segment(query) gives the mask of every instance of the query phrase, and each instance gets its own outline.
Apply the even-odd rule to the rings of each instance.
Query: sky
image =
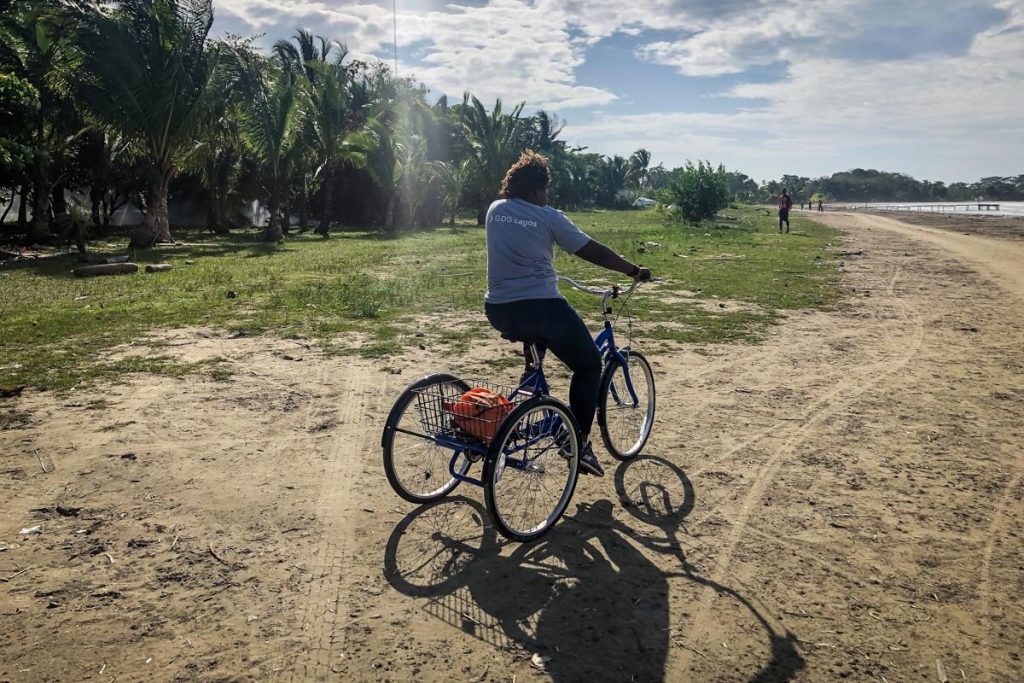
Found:
[[[984,176],[1024,174],[1024,0],[444,0],[396,0],[399,73],[425,83],[434,98],[445,94],[458,101],[467,89],[487,104],[500,97],[506,105],[525,101],[527,112],[543,108],[567,122],[562,139],[595,152],[627,156],[642,146],[669,168],[703,158],[763,181],[789,174],[815,177],[858,167],[903,172],[921,179],[971,182]],[[216,0],[213,34],[264,34],[263,45],[292,35],[298,26],[344,43],[355,56],[392,60],[394,50],[392,0]]]

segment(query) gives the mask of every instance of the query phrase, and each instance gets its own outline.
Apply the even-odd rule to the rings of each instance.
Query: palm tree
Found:
[[[637,191],[642,191],[646,186],[647,182],[649,165],[651,160],[651,153],[642,147],[631,155],[629,161],[629,179],[634,185]]]
[[[508,114],[503,113],[502,101],[498,98],[490,114],[476,97],[466,93],[461,110],[461,118],[470,147],[470,156],[474,169],[480,201],[478,205],[478,223],[482,225],[488,205],[497,196],[500,184],[506,172],[521,152],[520,137],[520,116],[525,103],[520,103]]]
[[[150,168],[144,222],[132,231],[131,245],[141,247],[172,241],[169,227],[167,201],[169,183],[177,170],[183,154],[192,146],[201,103],[215,66],[215,59],[206,42],[213,19],[212,0],[122,0],[113,6],[79,0],[71,5],[78,30],[77,42],[82,55],[78,94],[91,114],[103,125],[137,139],[145,149]]]
[[[265,241],[279,242],[283,240],[282,217],[282,195],[288,171],[289,152],[299,125],[296,76],[291,70],[239,46],[233,46],[231,50],[232,58],[230,66],[234,74],[234,85],[241,99],[238,124],[242,141],[262,169],[265,196],[270,217],[264,233]]]
[[[449,225],[454,226],[458,207],[463,193],[470,179],[470,159],[464,159],[461,163],[438,161],[428,162],[432,174],[440,186],[442,203],[449,214]]]
[[[0,6],[0,67],[31,86],[38,96],[39,112],[28,125],[27,135],[31,156],[28,174],[32,190],[32,218],[29,234],[30,241],[46,242],[52,235],[51,205],[55,186],[63,193],[63,168],[73,145],[85,131],[85,127],[66,92],[62,81],[74,68],[77,56],[71,37],[75,26],[68,16],[57,11],[54,3],[41,0],[27,0],[17,3],[16,9]]]
[[[309,205],[312,193],[324,179],[323,166],[318,166],[314,158],[317,154],[317,143],[312,118],[304,116],[291,148],[288,159],[289,177],[284,181],[287,186],[297,184],[297,191],[293,193],[298,202],[299,224],[300,230],[305,231],[308,223]],[[274,44],[273,53],[283,68],[290,70],[300,78],[303,94],[316,91],[318,87],[318,75],[317,68],[328,64],[328,58],[337,43],[320,36],[316,36],[306,29],[298,28],[291,40],[279,40]],[[329,216],[324,216],[318,228],[326,237]],[[290,208],[292,192],[287,188],[282,191],[286,198],[285,204]],[[331,197],[324,204],[324,212],[329,211]],[[347,51],[339,44],[342,50],[341,59]]]
[[[619,194],[626,186],[630,169],[628,161],[619,155],[603,159],[605,160],[596,168],[599,202],[606,207],[614,207],[619,199]]]
[[[233,118],[227,115],[230,110],[225,108],[224,115],[211,121],[204,140],[197,142],[185,158],[184,167],[201,179],[209,195],[209,202],[207,212],[207,227],[217,234],[228,234],[229,227],[226,221],[229,202],[235,195],[234,189],[239,170],[239,163],[241,155],[241,144],[238,128]]]
[[[366,161],[366,150],[371,144],[364,132],[351,130],[348,87],[349,73],[342,63],[346,53],[343,49],[334,62],[321,63],[311,62],[307,64],[314,78],[306,81],[303,92],[311,145],[315,152],[318,165],[314,178],[321,181],[321,218],[317,231],[325,237],[329,235],[329,228],[336,169],[342,165],[363,166]]]
[[[400,179],[407,210],[407,227],[415,227],[418,211],[426,197],[429,186],[429,181],[427,161],[427,147],[426,138],[420,134],[409,124],[400,125],[401,142],[399,146]]]
[[[556,114],[550,114],[542,109],[533,117],[535,128],[530,145],[534,150],[549,155],[557,150],[557,146],[564,146],[563,142],[557,139],[565,126]]]
[[[402,177],[402,170],[400,160],[400,143],[396,138],[392,127],[379,118],[375,117],[367,125],[371,138],[371,142],[367,156],[367,169],[379,188],[384,200],[384,226],[386,231],[392,232],[395,224],[394,218],[398,187]]]

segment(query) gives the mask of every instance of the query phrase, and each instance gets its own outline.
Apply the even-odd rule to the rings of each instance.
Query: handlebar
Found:
[[[620,296],[629,296],[638,286],[640,282],[634,281],[628,288],[623,289],[618,285],[613,285],[611,289],[600,289],[586,286],[564,275],[557,275],[558,280],[566,283],[573,288],[579,291],[590,294],[600,296],[609,296],[613,298]]]

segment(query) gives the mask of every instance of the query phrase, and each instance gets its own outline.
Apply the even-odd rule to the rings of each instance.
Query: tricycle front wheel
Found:
[[[617,460],[629,460],[640,453],[650,437],[653,425],[656,407],[654,378],[651,365],[640,352],[623,349],[622,354],[626,360],[626,367],[611,359],[605,366],[600,383],[597,419],[604,445]],[[634,401],[626,381],[627,372],[636,397]]]

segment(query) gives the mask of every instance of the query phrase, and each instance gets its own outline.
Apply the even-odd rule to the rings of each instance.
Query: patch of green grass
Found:
[[[175,376],[204,370],[223,382],[228,376],[226,369],[172,361],[154,348],[149,356],[104,363],[105,351],[159,329],[194,326],[317,340],[330,352],[385,358],[420,343],[464,355],[481,334],[491,334],[481,312],[486,276],[484,232],[475,226],[462,224],[387,238],[372,232],[344,232],[326,240],[308,235],[295,236],[281,246],[261,244],[258,231],[240,231],[225,237],[198,231],[176,231],[180,243],[134,254],[135,263],[166,262],[175,266],[170,272],[77,279],[70,274],[77,258],[71,254],[0,268],[0,382],[62,390],[98,379],[113,379],[136,371]],[[570,215],[584,231],[653,270],[663,281],[640,290],[631,303],[640,339],[682,342],[757,341],[786,309],[834,307],[838,298],[837,273],[825,247],[838,236],[833,230],[796,216],[791,234],[779,236],[774,217],[744,206],[700,227],[665,223],[656,211],[590,211]],[[555,268],[573,277],[593,282],[610,282],[615,276],[558,251]],[[599,324],[598,299],[567,290],[566,295],[594,328]],[[729,300],[757,305],[752,311],[695,305],[692,296],[701,301]],[[114,241],[97,247],[96,251],[124,251],[124,243]]]
[[[13,408],[0,408],[0,431],[3,431],[22,428],[31,424],[31,420],[28,414]]]

